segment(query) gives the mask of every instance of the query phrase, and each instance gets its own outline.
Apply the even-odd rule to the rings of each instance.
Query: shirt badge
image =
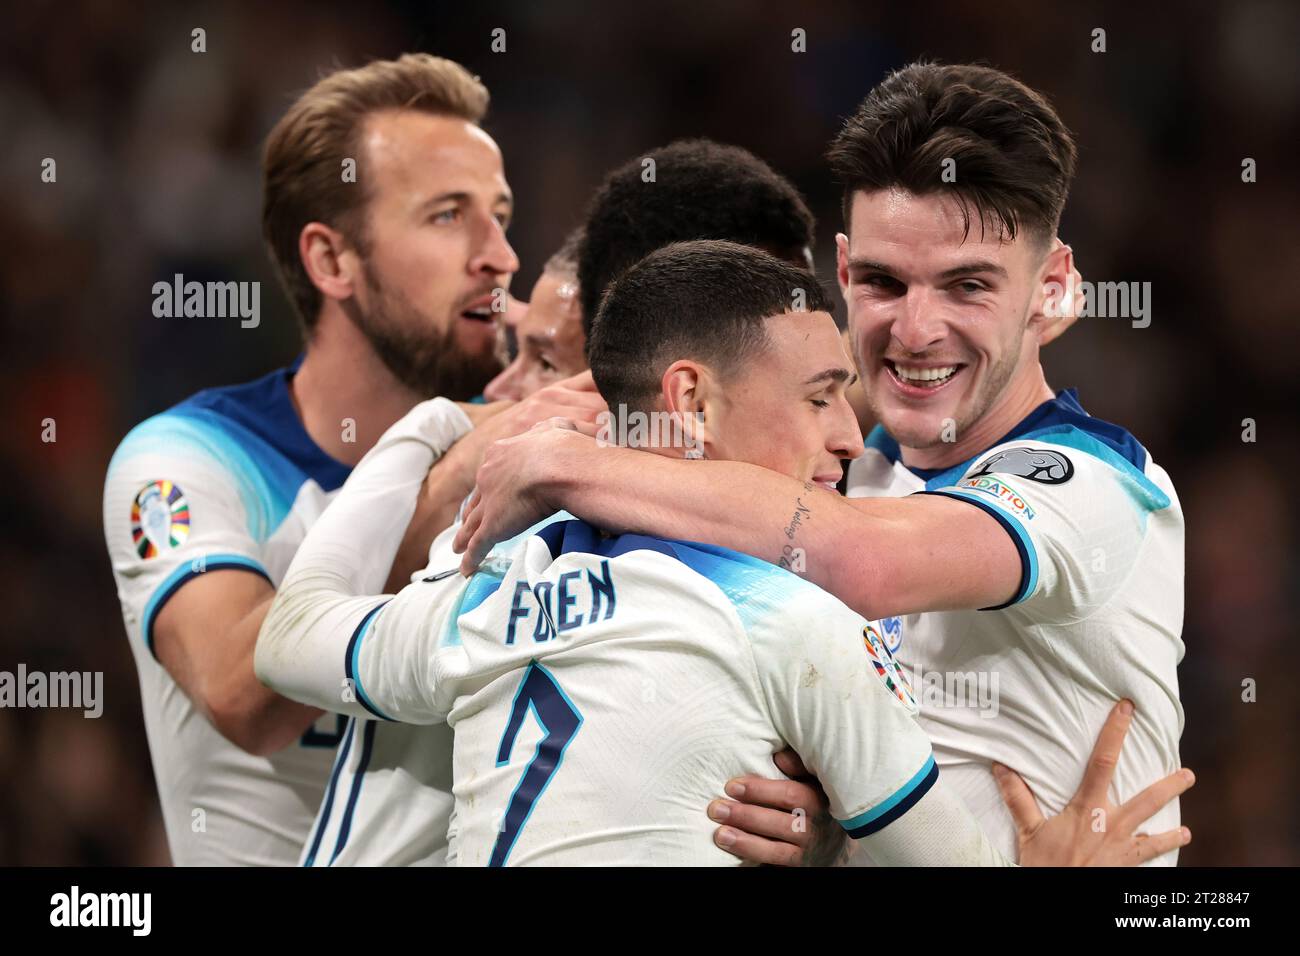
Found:
[[[187,500],[179,486],[167,480],[155,480],[144,486],[136,496],[131,506],[131,532],[134,545],[139,556],[143,559],[154,558],[163,551],[179,547],[184,544],[190,533],[190,512]]]

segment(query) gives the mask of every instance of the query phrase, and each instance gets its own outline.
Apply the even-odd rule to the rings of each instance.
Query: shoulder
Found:
[[[1152,463],[1148,452],[1130,433],[1108,423],[1090,419],[1086,422],[1060,422],[1016,436],[978,456],[954,485],[1002,497],[1015,496],[1025,501],[1047,495],[1068,499],[1075,496],[1095,496],[1100,493],[1125,498],[1140,514],[1168,509],[1172,502],[1166,474]]]
[[[108,466],[105,494],[106,503],[127,493],[134,494],[151,483],[165,479],[193,497],[234,497],[253,523],[270,530],[288,512],[301,485],[310,478],[328,492],[342,485],[350,469],[327,456],[307,435],[293,406],[288,389],[289,370],[282,369],[251,382],[202,391],[135,426],[121,441]]]
[[[1145,446],[1123,426],[1089,415],[1080,404],[1075,392],[1070,388],[1042,405],[999,442],[971,460],[925,482],[927,490],[961,488],[1000,498],[1023,512],[1035,499],[1065,501],[1084,496],[1095,499],[1099,495],[1127,499],[1141,515],[1171,507],[1173,491],[1163,470],[1154,465]]]

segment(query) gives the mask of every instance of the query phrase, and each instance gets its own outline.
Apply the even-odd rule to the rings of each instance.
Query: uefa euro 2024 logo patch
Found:
[[[890,654],[896,654],[901,646],[903,638],[903,627],[901,617],[894,616],[881,619],[879,624],[884,643]]]
[[[914,712],[917,708],[916,699],[910,686],[885,643],[875,623],[868,623],[863,629],[863,638],[872,666],[887,688],[905,705]]]
[[[134,544],[140,557],[147,560],[164,551],[181,546],[187,540],[190,530],[190,514],[188,502],[178,486],[167,480],[155,480],[143,487],[134,499],[131,510],[131,531]]]

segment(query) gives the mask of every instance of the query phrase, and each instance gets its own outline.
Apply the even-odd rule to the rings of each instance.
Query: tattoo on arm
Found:
[[[787,570],[796,570],[792,566],[792,558],[795,552],[794,542],[805,521],[811,520],[811,509],[804,501],[802,495],[796,498],[795,507],[791,518],[784,530],[785,536],[790,543],[783,547],[782,552],[776,563],[781,567]],[[804,482],[804,492],[811,492],[814,487],[812,483]]]

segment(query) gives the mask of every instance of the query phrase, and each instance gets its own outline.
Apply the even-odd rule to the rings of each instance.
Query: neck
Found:
[[[419,401],[419,396],[399,383],[378,357],[362,333],[332,302],[323,307],[316,329],[307,345],[305,358],[291,382],[291,393],[297,413],[311,439],[333,458],[347,465],[355,465],[387,429]]]
[[[972,458],[990,447],[1041,404],[1054,398],[1055,394],[1047,384],[1041,365],[1035,361],[1026,374],[1016,376],[984,415],[977,421],[968,426],[956,442],[940,444],[925,448],[900,447],[903,463],[910,467],[928,469],[949,468]]]

